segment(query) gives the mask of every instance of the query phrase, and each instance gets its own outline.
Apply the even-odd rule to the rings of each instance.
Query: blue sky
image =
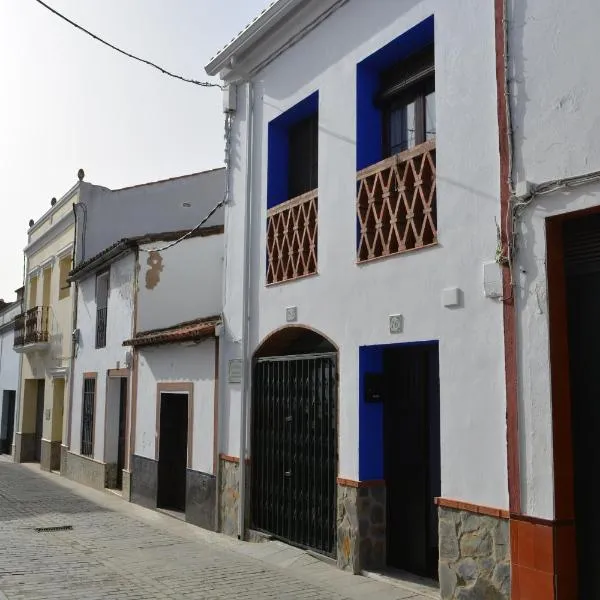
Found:
[[[0,180],[2,187],[0,230],[3,254],[0,264],[0,297],[10,302],[21,282],[28,219],[36,219],[48,209],[52,197],[60,198],[75,182],[78,168],[85,168],[86,180],[112,189],[222,166],[223,160],[223,123],[220,91],[178,82],[112,51],[62,21],[32,0],[0,0]],[[46,0],[51,6],[116,45],[191,78],[205,79],[204,66],[208,59],[268,4],[268,0]]]

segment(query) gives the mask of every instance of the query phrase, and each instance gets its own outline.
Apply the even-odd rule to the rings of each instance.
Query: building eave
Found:
[[[225,68],[229,68],[231,60],[235,55],[246,51],[258,41],[267,35],[275,28],[277,24],[299,6],[311,1],[309,0],[276,0],[257,17],[230,42],[221,50],[215,55],[205,67],[207,74],[212,76],[216,75]]]
[[[221,318],[218,316],[212,316],[182,323],[170,327],[159,329],[146,331],[137,333],[134,338],[123,341],[123,346],[130,346],[136,348],[140,348],[152,346],[158,346],[188,342],[194,342],[198,343],[210,338],[216,337],[217,328],[221,323]]]
[[[74,226],[75,222],[74,216],[72,212],[68,212],[35,240],[30,242],[24,249],[25,256],[31,256],[69,229],[70,226]]]
[[[67,281],[69,282],[79,281],[106,265],[115,261],[139,246],[150,243],[175,241],[184,236],[188,239],[224,234],[224,225],[217,225],[200,228],[191,232],[188,230],[181,230],[157,233],[150,233],[128,238],[124,238],[109,246],[97,254],[84,261],[70,272]]]
[[[133,240],[125,239],[117,242],[82,264],[77,268],[72,270],[69,274],[67,281],[69,283],[80,281],[104,266],[113,262],[131,251],[137,245]]]
[[[79,190],[81,182],[78,182],[57,201],[55,205],[45,212],[28,230],[28,235],[35,233],[39,228],[51,215],[55,213],[67,203]],[[30,245],[36,242],[35,241],[28,244]]]

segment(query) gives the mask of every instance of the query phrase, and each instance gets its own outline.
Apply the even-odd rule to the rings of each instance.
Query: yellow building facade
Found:
[[[83,183],[79,182],[58,201],[53,200],[50,209],[36,222],[30,225],[25,253],[24,312],[16,321],[14,347],[22,356],[20,373],[18,415],[14,454],[15,462],[39,462],[44,470],[59,470],[69,442],[68,431],[69,391],[72,349],[74,293],[67,281],[72,265],[75,231],[73,205],[79,201]]]

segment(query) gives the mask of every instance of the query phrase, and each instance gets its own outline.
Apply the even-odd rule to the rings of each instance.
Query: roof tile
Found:
[[[207,338],[216,336],[216,326],[221,323],[220,317],[211,317],[183,323],[167,328],[142,332],[138,333],[134,338],[124,341],[122,345],[137,347],[162,345],[167,344],[180,343],[186,341],[200,341]]]

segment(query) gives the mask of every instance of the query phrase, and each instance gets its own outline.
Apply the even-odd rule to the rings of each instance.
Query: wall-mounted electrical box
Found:
[[[228,84],[223,90],[223,113],[234,113],[237,109],[237,86],[232,84]]]
[[[502,270],[499,264],[495,262],[487,262],[483,264],[483,289],[485,297],[495,299],[503,298],[503,291]]]

